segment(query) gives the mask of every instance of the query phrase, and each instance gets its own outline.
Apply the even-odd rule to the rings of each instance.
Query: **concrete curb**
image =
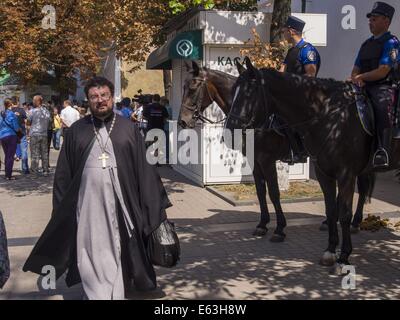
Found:
[[[237,200],[228,193],[220,191],[214,187],[210,186],[206,186],[206,190],[217,196],[223,200],[236,207],[241,206],[246,206],[259,205],[258,200]],[[289,199],[281,199],[281,203],[296,203],[309,202],[324,201],[324,197],[313,197],[309,198]]]

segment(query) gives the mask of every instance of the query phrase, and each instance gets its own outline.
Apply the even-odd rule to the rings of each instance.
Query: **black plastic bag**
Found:
[[[174,267],[180,259],[180,248],[179,239],[175,230],[174,224],[168,220],[165,220],[151,235],[149,240],[148,249],[149,255],[152,263],[155,265],[168,268]]]

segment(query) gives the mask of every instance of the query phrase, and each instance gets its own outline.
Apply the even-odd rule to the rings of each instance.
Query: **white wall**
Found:
[[[253,39],[252,29],[254,28],[261,37],[263,39],[269,39],[269,27],[271,19],[271,14],[258,12],[243,12],[221,11],[204,11],[200,13],[200,23],[199,28],[204,30],[204,35],[203,44],[222,44],[227,45],[242,44],[247,41]]]

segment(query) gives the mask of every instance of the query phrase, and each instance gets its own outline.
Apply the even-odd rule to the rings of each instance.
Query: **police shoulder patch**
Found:
[[[309,52],[308,50],[307,57],[308,60],[313,62],[316,61],[317,57],[316,52],[314,50],[310,50]]]
[[[391,60],[394,62],[396,62],[398,57],[398,49],[394,48],[393,48],[390,53]]]

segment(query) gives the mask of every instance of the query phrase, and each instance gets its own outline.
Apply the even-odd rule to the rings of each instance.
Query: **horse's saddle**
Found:
[[[373,105],[367,94],[359,87],[352,84],[352,89],[355,96],[358,117],[363,128],[366,133],[371,136],[375,136],[375,118]],[[400,105],[399,94],[396,94],[396,99],[394,107],[395,114],[393,118],[392,126],[393,132],[393,138],[400,139]]]

